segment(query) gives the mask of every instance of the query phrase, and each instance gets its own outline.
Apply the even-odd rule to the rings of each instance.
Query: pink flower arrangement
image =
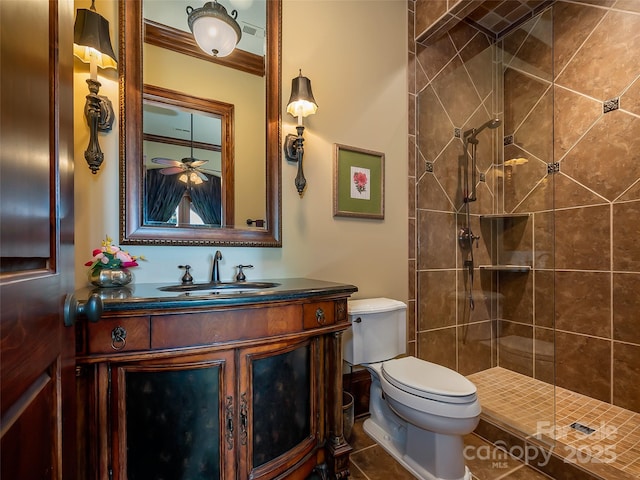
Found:
[[[361,193],[365,191],[368,180],[367,176],[365,173],[361,172],[356,172],[355,174],[354,172],[353,180],[359,193]]]
[[[106,236],[102,243],[101,247],[93,250],[92,254],[93,256],[92,260],[85,263],[85,266],[89,266],[93,272],[103,269],[109,269],[126,268],[138,266],[137,259],[144,260],[142,256],[136,257],[130,255],[119,247],[112,244],[112,239],[108,236]]]

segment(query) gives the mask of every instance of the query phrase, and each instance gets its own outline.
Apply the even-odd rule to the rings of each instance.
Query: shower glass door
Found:
[[[514,28],[497,40],[463,21],[437,40],[417,47],[417,73],[416,250],[417,305],[416,352],[418,357],[456,370],[476,384],[485,417],[528,436],[539,435],[542,441],[552,441],[554,429],[555,388],[554,269],[554,171],[552,13],[549,9]]]
[[[550,8],[511,31],[497,42],[495,50],[495,108],[503,122],[502,140],[499,144],[496,175],[498,185],[494,213],[480,217],[482,231],[490,235],[492,264],[482,274],[492,278],[483,284],[492,285],[494,302],[495,360],[491,391],[483,405],[498,420],[527,435],[535,435],[543,441],[553,442],[555,423],[554,226],[554,149],[553,114],[554,110],[552,12]]]

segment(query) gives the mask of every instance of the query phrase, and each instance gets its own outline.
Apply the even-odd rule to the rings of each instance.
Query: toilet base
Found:
[[[364,421],[363,427],[364,431],[407,470],[416,477],[422,480],[471,480],[472,476],[468,467],[464,466],[464,476],[457,478],[444,478],[436,476],[418,464],[402,450],[398,447],[406,445],[407,439],[407,429],[403,426],[399,425],[394,429],[393,438],[388,432],[375,422],[375,418],[370,418]]]

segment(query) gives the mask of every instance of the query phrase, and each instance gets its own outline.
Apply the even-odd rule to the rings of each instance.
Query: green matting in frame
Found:
[[[384,219],[384,153],[338,144],[335,144],[334,157],[334,216],[359,217],[363,218]]]

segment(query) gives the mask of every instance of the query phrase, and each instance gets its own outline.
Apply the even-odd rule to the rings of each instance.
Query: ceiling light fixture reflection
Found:
[[[198,46],[206,53],[215,57],[225,57],[232,53],[242,36],[240,26],[236,20],[237,16],[237,10],[232,10],[231,15],[228,14],[226,8],[216,1],[211,2],[206,2],[203,7],[199,8],[187,7],[186,11],[188,15],[188,24]]]

